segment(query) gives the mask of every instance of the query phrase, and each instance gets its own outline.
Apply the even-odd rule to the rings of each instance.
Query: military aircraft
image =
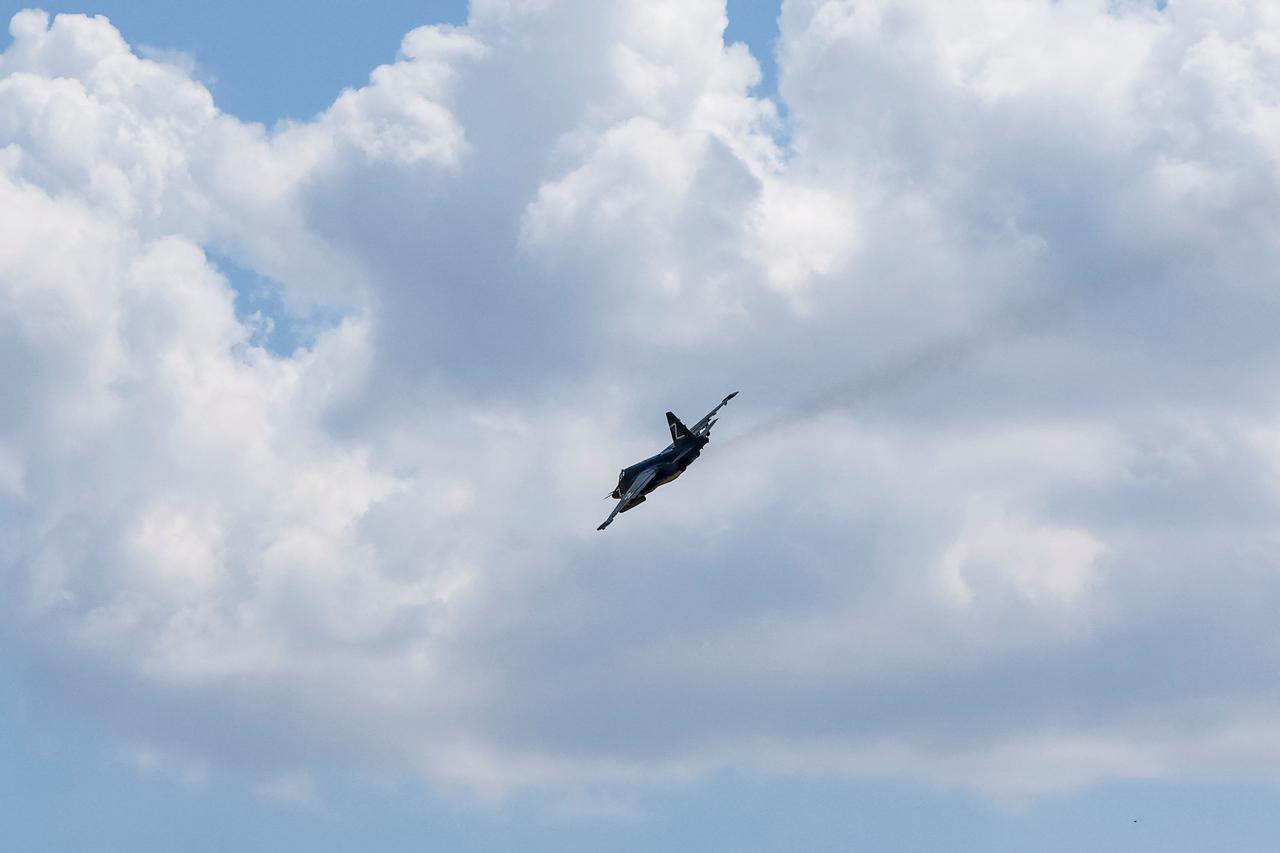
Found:
[[[716,422],[716,413],[738,394],[737,390],[723,399],[718,405],[691,428],[687,428],[670,410],[666,416],[673,442],[662,452],[621,470],[617,486],[607,498],[618,499],[618,503],[609,516],[596,530],[605,530],[617,515],[625,512],[644,502],[650,492],[680,476],[699,455],[709,441],[709,432]]]

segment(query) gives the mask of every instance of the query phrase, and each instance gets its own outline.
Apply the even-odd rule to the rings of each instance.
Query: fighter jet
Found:
[[[691,428],[687,428],[673,412],[665,412],[673,443],[660,453],[621,470],[616,488],[607,497],[617,499],[618,503],[609,516],[597,529],[605,530],[618,513],[624,513],[645,501],[648,494],[657,488],[676,479],[697,459],[709,440],[709,432],[716,422],[716,413],[738,394],[737,390],[723,399],[718,405]]]

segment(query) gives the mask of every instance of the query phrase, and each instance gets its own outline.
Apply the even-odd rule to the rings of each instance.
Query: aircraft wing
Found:
[[[643,490],[656,475],[657,471],[657,467],[650,467],[638,475],[622,498],[623,501],[633,501],[642,494]]]
[[[714,417],[719,410],[739,393],[736,391],[727,396],[712,410],[692,427],[689,431],[696,436],[700,436],[708,434],[715,421]]]
[[[618,502],[606,520],[598,526],[597,530],[601,531],[605,529],[610,525],[625,503],[625,498]]]
[[[598,526],[597,530],[604,530],[613,520],[617,514],[636,502],[636,498],[640,496],[647,485],[657,475],[657,469],[652,467],[643,472],[637,477],[628,490],[622,497],[609,516],[602,524]]]

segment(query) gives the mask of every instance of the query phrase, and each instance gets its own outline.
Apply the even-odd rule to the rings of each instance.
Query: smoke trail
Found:
[[[858,373],[809,399],[735,436],[725,443],[725,449],[740,447],[778,433],[803,421],[834,410],[852,408],[878,397],[885,396],[942,371],[959,365],[995,344],[1025,335],[1032,330],[1061,322],[1082,305],[1106,294],[1114,295],[1124,288],[1117,287],[1104,289],[1092,287],[1069,293],[1059,292],[999,311],[972,327],[942,338],[881,365]]]

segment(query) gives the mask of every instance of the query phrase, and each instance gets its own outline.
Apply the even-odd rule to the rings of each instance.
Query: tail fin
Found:
[[[674,413],[667,411],[666,416],[673,442],[690,436],[689,430]]]

